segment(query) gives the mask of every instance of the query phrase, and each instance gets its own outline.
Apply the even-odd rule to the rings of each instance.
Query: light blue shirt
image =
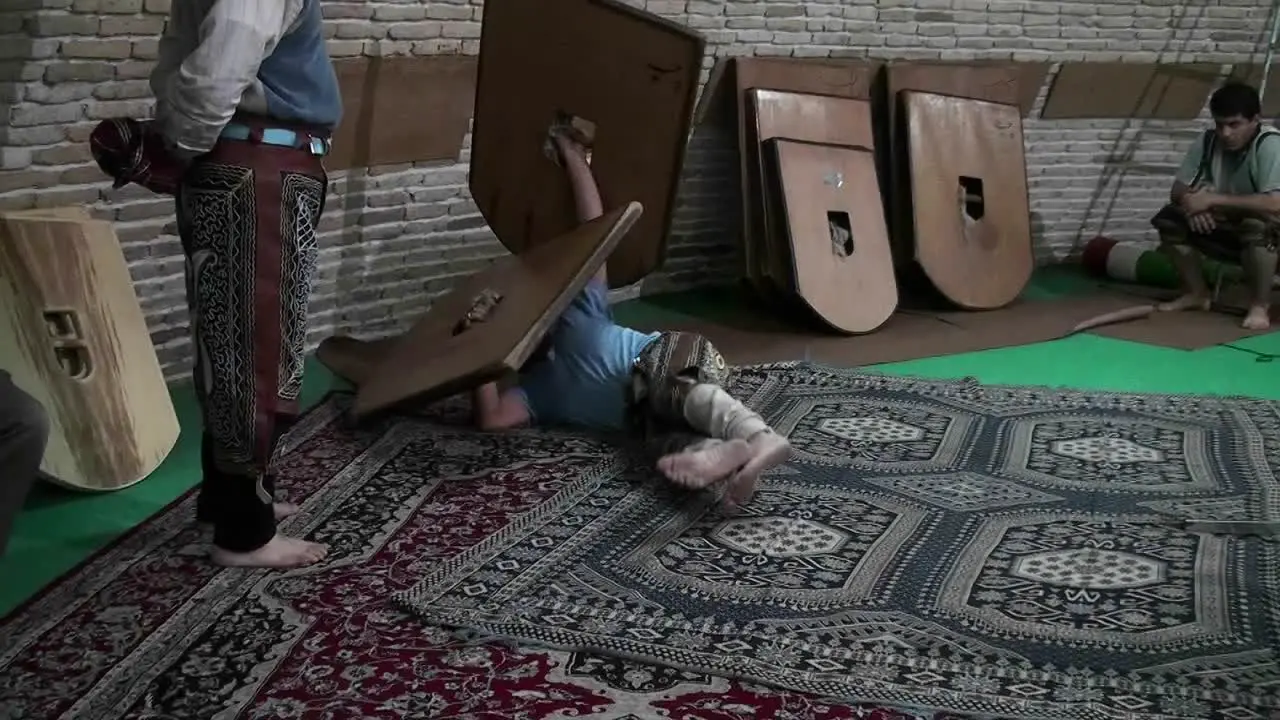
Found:
[[[549,354],[526,370],[521,376],[519,388],[532,420],[535,424],[575,426],[606,431],[618,431],[625,427],[628,393],[634,364],[642,350],[658,337],[660,333],[644,333],[617,325],[613,320],[604,283],[593,279],[573,301],[549,333]]]

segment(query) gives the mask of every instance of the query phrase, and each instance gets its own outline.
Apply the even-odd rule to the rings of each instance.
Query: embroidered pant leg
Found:
[[[15,518],[21,510],[37,475],[46,447],[50,430],[50,422],[45,410],[36,400],[15,385],[8,373],[0,370],[0,557],[4,554]]]
[[[650,451],[658,455],[696,448],[710,439],[721,440],[744,439],[769,428],[760,416],[732,397],[723,388],[729,377],[729,370],[723,357],[706,338],[693,333],[669,332],[664,334],[643,351],[636,366],[643,383],[644,406],[660,428],[648,434]]]
[[[178,227],[186,258],[187,292],[195,345],[195,384],[204,422],[199,515],[214,524],[214,545],[232,552],[248,552],[262,546],[274,536],[272,461],[279,416],[294,414],[301,381],[306,312],[318,253],[315,231],[324,203],[328,180],[319,158],[300,150],[222,140],[213,152],[197,161],[185,175],[177,196]]]

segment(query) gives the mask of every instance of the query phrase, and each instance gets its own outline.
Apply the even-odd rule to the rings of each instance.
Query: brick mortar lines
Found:
[[[85,139],[100,118],[146,116],[151,110],[147,80],[168,6],[167,0],[5,0],[0,25],[0,210],[88,203],[99,216],[114,219],[163,365],[170,378],[185,374],[190,362],[181,256],[173,230],[172,201],[132,188],[112,193],[89,156]],[[895,59],[978,59],[1203,62],[1224,64],[1261,61],[1271,0],[1220,0],[1193,8],[1175,0],[1046,3],[1033,0],[883,0],[784,2],[629,0],[633,4],[700,30],[709,42],[703,80],[716,57],[742,55]],[[402,331],[451,283],[506,253],[485,226],[466,190],[466,148],[459,163],[385,167],[366,172],[336,173],[322,230],[320,269],[312,302],[311,345],[338,329],[371,337]],[[1147,219],[1161,204],[1168,178],[1201,122],[1047,121],[1028,119],[1025,124],[1028,173],[1038,258],[1058,258],[1101,229],[1124,240],[1148,238]],[[641,286],[614,294],[620,297],[723,280],[736,265],[737,176],[735,143],[725,132],[703,127],[692,137],[667,265]],[[481,5],[472,1],[325,2],[332,56],[477,53]]]

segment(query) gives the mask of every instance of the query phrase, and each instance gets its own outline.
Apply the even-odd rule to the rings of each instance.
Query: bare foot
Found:
[[[1172,301],[1158,304],[1157,309],[1162,312],[1169,312],[1189,310],[1195,310],[1208,311],[1211,307],[1211,300],[1207,297],[1201,294],[1195,293],[1189,293],[1179,297]]]
[[[695,450],[689,450],[664,456],[657,461],[657,468],[672,482],[689,489],[702,489],[727,476],[748,461],[751,455],[749,442],[742,440],[716,442]]]
[[[1255,331],[1268,330],[1270,327],[1269,306],[1252,305],[1249,309],[1242,323],[1242,327],[1246,329]]]
[[[748,503],[755,492],[761,475],[765,472],[783,463],[788,459],[791,449],[789,441],[784,437],[773,432],[762,432],[755,435],[749,443],[751,453],[748,461],[729,482],[723,502],[728,507],[735,507]]]
[[[226,567],[267,568],[289,568],[309,565],[323,560],[327,553],[327,548],[323,545],[277,534],[268,543],[257,549],[246,553],[236,553],[214,547],[209,555],[214,563]]]

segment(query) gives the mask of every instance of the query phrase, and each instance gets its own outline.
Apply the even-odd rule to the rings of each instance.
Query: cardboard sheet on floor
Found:
[[[110,222],[91,219],[83,207],[0,214],[0,368],[10,373],[16,385],[37,399],[50,415],[51,433],[41,469],[57,483],[76,490],[105,491],[125,488],[146,478],[168,454],[178,439],[179,425],[124,256]]]
[[[871,333],[887,321],[898,304],[898,293],[876,173],[874,155],[871,150],[774,138],[764,143],[772,196],[780,198],[775,216],[777,226],[772,235],[785,242],[794,268],[791,283],[797,296],[826,324],[843,334]]]
[[[684,330],[703,333],[733,365],[802,360],[844,367],[852,367],[902,361],[1038,343],[1063,337],[1079,322],[1100,314],[1131,306],[1133,298],[1105,293],[1021,302],[1001,309],[985,312],[954,313],[963,317],[963,324],[955,322],[955,317],[897,312],[875,333],[850,337],[842,337],[796,332],[769,318],[758,320],[756,324],[716,322],[686,317],[672,318],[657,324],[631,323],[638,330]]]
[[[779,138],[833,145],[874,149],[870,101],[849,98],[759,89],[747,90],[748,127],[753,128],[758,141],[751,162],[748,196],[754,199],[752,204],[755,246],[751,255],[754,262],[749,275],[754,285],[772,287],[774,292],[788,293],[796,290],[790,243],[776,217],[781,210],[776,183],[766,182],[761,146],[770,140]],[[879,186],[877,182],[874,187],[876,202],[880,201]]]
[[[1247,338],[1266,334],[1271,331],[1252,331],[1243,329],[1240,324],[1243,316],[1220,312],[1207,312],[1190,311],[1179,313],[1155,313],[1143,319],[1096,328],[1090,333],[1104,337],[1181,350],[1197,350],[1238,341]],[[1280,326],[1280,307],[1272,307],[1273,326]],[[1142,300],[1133,300],[1132,305],[1141,304]]]
[[[1045,119],[1195,119],[1200,115],[1221,73],[1220,64],[1098,63],[1063,63],[1052,83],[1040,116]]]
[[[642,215],[641,205],[632,202],[549,242],[503,258],[485,270],[460,283],[454,290],[436,302],[408,333],[386,346],[381,358],[371,359],[375,352],[365,344],[351,339],[330,339],[322,353],[336,373],[363,374],[351,412],[356,419],[410,400],[429,402],[471,388],[520,368],[576,295],[583,288]],[[493,292],[499,300],[488,318],[459,332],[458,326],[483,294]]]
[[[459,157],[475,104],[477,58],[465,56],[432,56],[428,57],[382,57],[341,59],[334,63],[343,97],[344,119],[334,136],[332,151],[325,166],[331,171],[362,167],[432,161],[455,161]]]
[[[881,63],[872,61],[815,60],[791,58],[737,58],[731,67],[732,83],[721,81],[721,85],[731,85],[734,94],[740,155],[743,210],[743,241],[745,273],[760,293],[767,294],[775,291],[769,284],[754,279],[762,277],[765,261],[758,249],[762,247],[761,226],[756,223],[761,216],[761,198],[754,189],[760,171],[760,141],[752,114],[749,110],[748,90],[757,89],[865,100],[870,100]]]
[[[886,206],[890,222],[890,233],[897,263],[901,265],[912,262],[913,256],[911,185],[906,144],[908,132],[904,120],[903,93],[910,91],[986,101],[992,103],[1016,106],[1023,115],[1029,114],[1048,71],[1048,63],[983,62],[974,61],[961,63],[919,62],[895,62],[887,66],[885,76],[887,98],[886,115],[889,138],[887,187],[892,188]]]
[[[1021,117],[1014,106],[926,93],[904,92],[903,96],[906,114],[913,214],[914,258],[935,289],[962,309],[977,310],[998,308],[1015,300],[1030,280],[1034,265]]]
[[[571,230],[578,223],[570,187],[563,170],[543,152],[549,128],[561,113],[588,121],[595,127],[592,167],[605,204],[639,201],[645,209],[644,216],[608,261],[610,285],[617,287],[637,282],[662,264],[691,123],[704,49],[703,37],[689,29],[613,0],[490,0],[484,4],[477,102],[471,149],[470,190],[485,219],[508,250],[519,252]]]

